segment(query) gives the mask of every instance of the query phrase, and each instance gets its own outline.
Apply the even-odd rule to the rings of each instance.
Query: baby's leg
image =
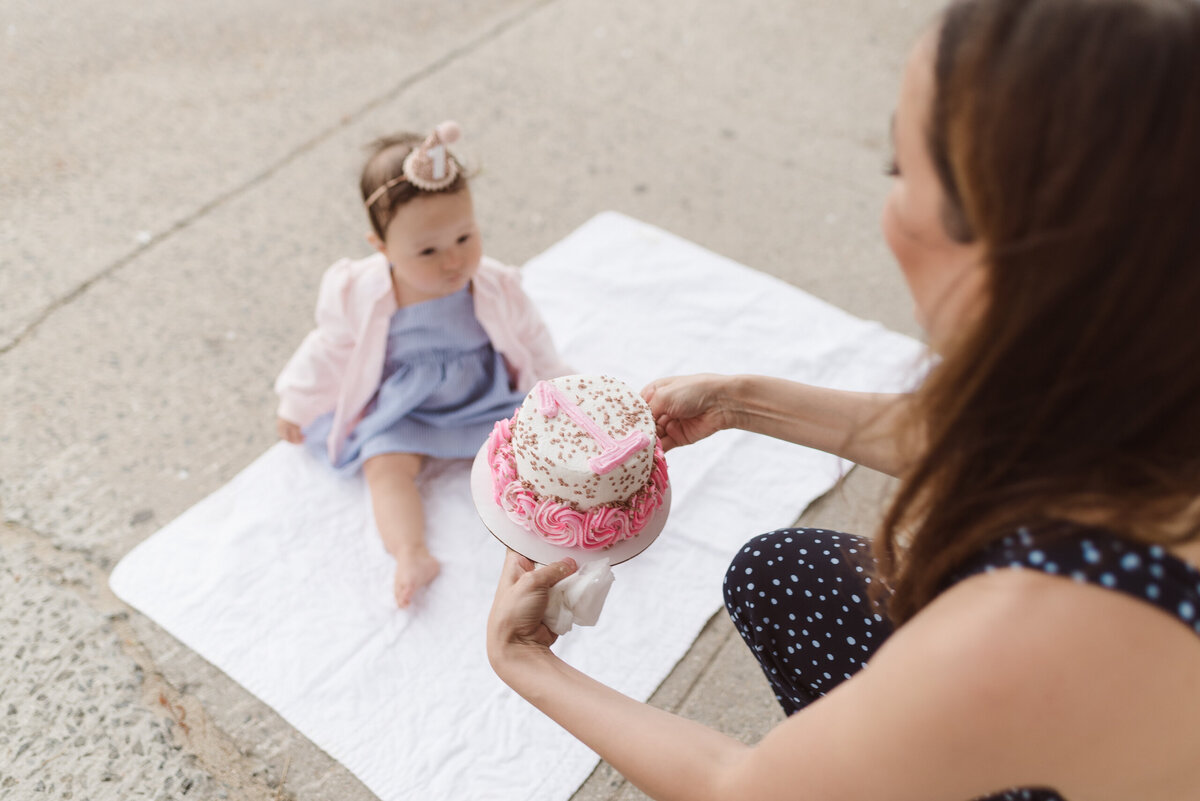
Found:
[[[418,590],[427,585],[438,575],[440,567],[425,545],[423,507],[415,481],[423,460],[422,455],[403,453],[387,453],[369,458],[364,464],[363,471],[369,487],[376,524],[386,549],[396,560],[394,592],[398,606],[407,607]]]

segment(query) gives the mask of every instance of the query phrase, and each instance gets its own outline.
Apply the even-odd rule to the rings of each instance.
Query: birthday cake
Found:
[[[608,376],[574,375],[539,382],[511,418],[497,422],[488,440],[487,455],[495,501],[512,521],[555,545],[593,550],[609,547],[639,534],[662,503],[668,484],[665,460],[648,404],[625,384]]]

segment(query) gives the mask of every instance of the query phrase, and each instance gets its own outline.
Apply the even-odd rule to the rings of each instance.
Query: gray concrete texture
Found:
[[[365,143],[395,129],[425,130],[446,117],[462,122],[487,253],[520,265],[601,210],[614,209],[647,221],[902,332],[915,334],[907,294],[878,233],[888,124],[904,55],[940,5],[934,0],[765,0],[755,3],[616,0],[328,0],[324,2],[115,0],[60,3],[2,0],[0,21],[0,513],[0,799],[369,799],[373,796],[346,771],[261,703],[107,590],[107,573],[130,548],[232,477],[273,442],[273,377],[308,328],[319,274],[338,256],[365,254],[365,226],[354,188]],[[764,682],[727,620],[717,615],[652,700],[752,743],[781,718]],[[889,484],[861,469],[801,518],[807,523],[869,531]],[[644,797],[603,764],[574,797],[588,801]]]

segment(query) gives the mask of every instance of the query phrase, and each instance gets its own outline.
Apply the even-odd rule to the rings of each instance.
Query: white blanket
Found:
[[[504,686],[491,672],[484,654],[484,625],[504,552],[478,520],[468,493],[469,461],[432,461],[419,479],[427,507],[429,546],[444,570],[409,612],[397,610],[391,596],[391,563],[374,529],[362,479],[338,480],[297,447],[278,443],[231,481],[130,552],[111,574],[112,590],[257,696],[345,766],[384,801],[407,799],[565,801],[589,775],[598,758]],[[525,266],[524,279],[565,356],[580,372],[613,374],[638,388],[657,376],[703,371],[770,374],[841,388],[891,390],[911,385],[922,351],[917,342],[853,317],[788,285],[617,213],[602,213]],[[789,524],[849,466],[828,455],[740,432],[723,432],[702,443],[667,454],[674,496],[671,518],[659,539],[640,557],[614,568],[616,579],[597,627],[567,633],[554,648],[568,662],[634,698],[646,700],[680,659],[721,601],[721,577],[733,553],[748,537]]]

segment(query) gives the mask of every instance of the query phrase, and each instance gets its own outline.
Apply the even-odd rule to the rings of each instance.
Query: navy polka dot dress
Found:
[[[792,715],[862,669],[894,629],[883,610],[871,602],[869,594],[874,566],[869,540],[853,535],[825,530],[790,528],[755,537],[734,557],[724,581],[725,604],[733,622],[759,662],[785,713]],[[1106,531],[1071,527],[1036,536],[1023,528],[982,552],[955,580],[1003,568],[1032,569],[1129,594],[1165,610],[1200,634],[1200,572],[1160,547],[1123,540]],[[1063,801],[1062,796],[1047,788],[1018,788],[988,797],[988,801]]]

